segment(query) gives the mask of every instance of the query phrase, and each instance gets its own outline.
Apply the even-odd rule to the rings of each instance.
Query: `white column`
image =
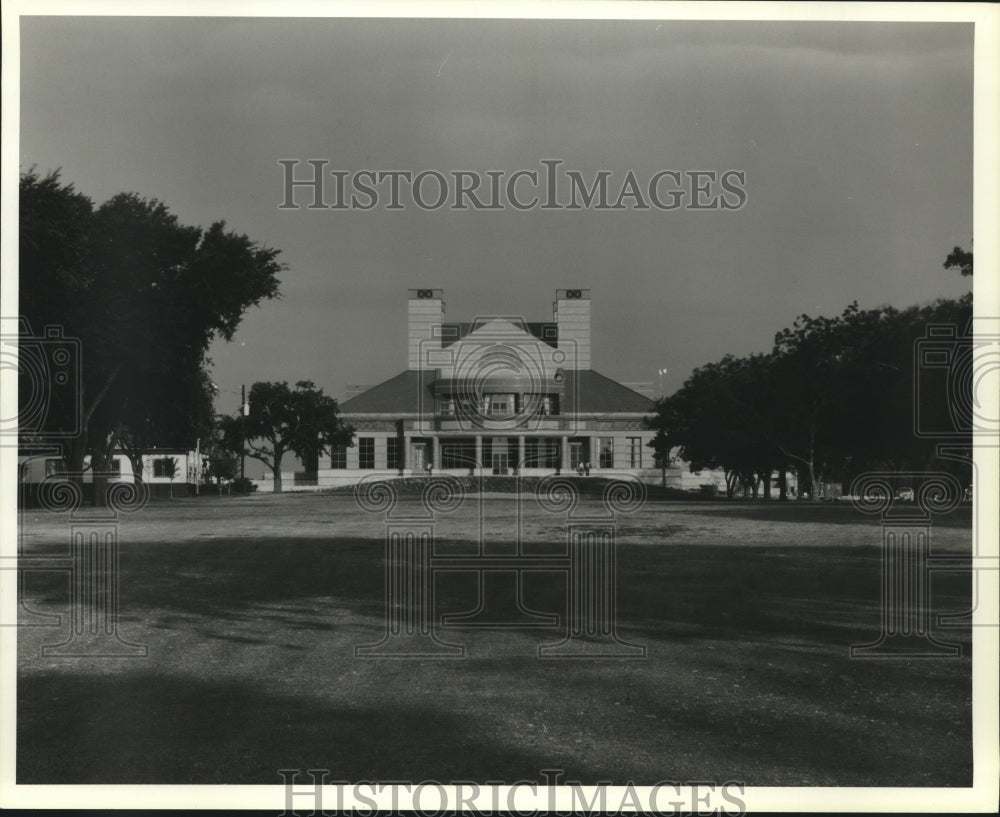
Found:
[[[517,463],[518,473],[520,474],[523,469],[525,460],[525,438],[522,434],[518,436],[517,457]]]
[[[482,436],[477,434],[475,437],[475,472],[477,475],[481,474],[483,465],[482,460]]]

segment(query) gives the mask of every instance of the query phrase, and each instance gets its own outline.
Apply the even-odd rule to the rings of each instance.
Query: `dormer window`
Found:
[[[558,401],[558,395],[544,395],[541,397],[540,414],[544,416],[553,415],[557,415],[559,412]]]
[[[509,416],[515,413],[515,396],[512,394],[490,394],[485,396],[486,412],[487,416]]]

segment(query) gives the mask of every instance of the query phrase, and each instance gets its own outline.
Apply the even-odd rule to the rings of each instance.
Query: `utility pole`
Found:
[[[666,478],[667,462],[669,450],[660,452],[662,484],[666,489]],[[664,400],[664,393],[663,378],[669,371],[667,367],[662,367],[658,369],[659,379],[659,393],[660,401]]]
[[[241,387],[241,463],[240,472],[242,484],[245,479],[245,442],[246,438],[245,429],[245,419],[249,412],[249,407],[246,401],[246,394],[245,383]]]

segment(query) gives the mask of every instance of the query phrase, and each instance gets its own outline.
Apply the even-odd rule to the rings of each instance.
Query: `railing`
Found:
[[[523,418],[517,423],[510,422],[517,419],[517,415],[500,415],[485,417],[463,418],[447,415],[439,415],[434,418],[433,429],[437,431],[468,431],[477,430],[488,431],[522,430],[526,433],[538,431],[565,431],[574,433],[584,425],[571,417],[547,416],[535,416]]]

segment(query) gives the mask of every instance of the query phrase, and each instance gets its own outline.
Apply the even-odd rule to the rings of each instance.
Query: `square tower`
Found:
[[[558,348],[566,352],[567,364],[582,370],[591,370],[591,306],[589,289],[566,289],[557,291],[554,306],[554,319],[557,325],[558,337]]]
[[[444,319],[443,289],[410,289],[409,293],[408,308],[408,369],[415,370],[426,368],[426,361],[421,361],[421,355],[426,356],[427,352],[441,349],[442,326]]]

